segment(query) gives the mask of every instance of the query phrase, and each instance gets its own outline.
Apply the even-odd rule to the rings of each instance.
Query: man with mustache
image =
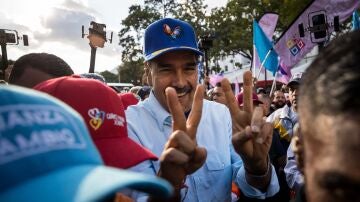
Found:
[[[275,195],[279,189],[277,177],[268,157],[272,136],[272,125],[263,121],[263,113],[261,108],[255,108],[253,118],[250,113],[240,111],[231,89],[230,83],[226,80],[222,81],[221,85],[225,93],[229,108],[221,104],[204,100],[204,87],[197,84],[198,76],[197,64],[198,57],[203,55],[198,49],[194,30],[190,24],[176,19],[165,18],[155,22],[148,26],[145,32],[144,54],[145,58],[145,72],[148,82],[153,87],[149,98],[135,106],[130,106],[126,112],[129,136],[160,157],[160,162],[147,161],[133,168],[134,171],[156,174],[168,180],[173,186],[175,190],[174,200],[189,201],[231,201],[231,182],[235,181],[245,196],[253,198],[263,199]]]

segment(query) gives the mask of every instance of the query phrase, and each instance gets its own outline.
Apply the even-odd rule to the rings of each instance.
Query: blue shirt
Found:
[[[295,158],[295,154],[294,154],[292,149],[290,145],[287,151],[287,161],[284,171],[286,175],[286,180],[289,187],[296,190],[297,191],[301,190],[300,189],[304,184],[304,177],[300,170],[299,169]]]
[[[206,202],[213,201],[231,201],[231,182],[234,181],[246,196],[261,199],[275,195],[279,190],[279,186],[277,177],[273,166],[272,171],[271,182],[266,192],[262,192],[248,184],[245,179],[245,172],[242,160],[239,155],[235,152],[231,142],[232,130],[232,121],[228,108],[224,105],[209,101],[204,100],[201,120],[198,127],[196,136],[197,144],[201,147],[205,147],[207,151],[207,159],[203,166],[194,173],[187,176],[185,183],[188,188],[183,188],[181,191],[183,201],[202,201]],[[171,119],[171,115],[160,104],[151,91],[149,98],[135,106],[131,106],[126,110],[126,115],[129,137],[150,150],[158,156],[160,156],[169,137],[172,132]],[[155,175],[159,169],[159,161],[146,161],[135,167],[133,170]]]

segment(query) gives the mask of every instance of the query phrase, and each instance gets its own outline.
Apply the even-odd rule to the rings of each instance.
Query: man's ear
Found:
[[[150,62],[145,62],[144,65],[144,70],[145,82],[150,86],[152,86],[152,76]]]

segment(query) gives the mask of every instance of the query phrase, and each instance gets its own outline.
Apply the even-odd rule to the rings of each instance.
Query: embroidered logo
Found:
[[[93,108],[88,111],[88,114],[91,118],[89,122],[90,126],[95,130],[96,130],[101,126],[104,121],[105,116],[105,112],[103,111],[101,111],[97,108]]]
[[[181,28],[180,26],[176,26],[172,31],[170,27],[170,26],[166,24],[164,24],[163,27],[164,34],[165,33],[170,36],[174,39],[178,38],[180,36],[181,32]]]
[[[99,129],[101,127],[105,120],[109,120],[112,121],[115,126],[125,127],[125,118],[121,116],[116,114],[103,111],[102,111],[97,108],[93,108],[88,110],[88,114],[91,118],[89,122],[90,126],[95,130]]]

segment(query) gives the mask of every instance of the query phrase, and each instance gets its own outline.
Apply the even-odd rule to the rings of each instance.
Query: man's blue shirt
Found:
[[[266,192],[262,192],[248,184],[245,179],[245,172],[242,160],[239,155],[235,152],[231,142],[232,130],[232,121],[228,108],[224,105],[209,101],[204,100],[201,120],[198,127],[196,136],[197,144],[201,147],[205,147],[207,151],[207,158],[205,164],[193,174],[187,176],[185,183],[188,187],[181,190],[182,197],[184,201],[231,201],[231,182],[235,181],[243,193],[247,196],[261,199],[275,195],[279,190],[279,186],[277,177],[273,166],[272,171],[271,181]],[[163,151],[166,143],[172,131],[171,120],[171,114],[164,109],[157,100],[151,91],[149,98],[135,106],[131,106],[126,110],[126,115],[129,137],[153,152],[159,157]],[[132,169],[136,171],[155,175],[159,170],[159,161],[146,161]]]

